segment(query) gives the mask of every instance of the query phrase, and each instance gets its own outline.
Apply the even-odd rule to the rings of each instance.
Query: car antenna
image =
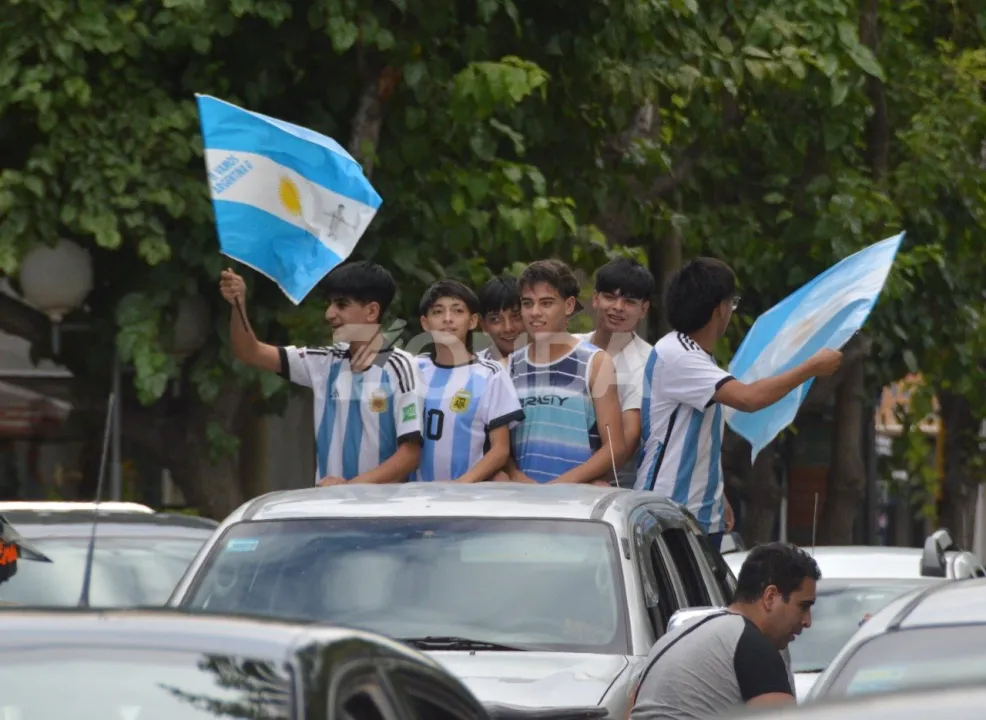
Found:
[[[619,488],[619,481],[616,463],[615,462],[615,454],[613,450],[612,439],[610,428],[610,426],[607,422],[606,427],[608,439],[608,446],[610,451],[612,468],[613,469],[614,481]]]
[[[78,604],[79,608],[90,608],[89,599],[94,556],[94,552],[99,516],[99,505],[102,499],[109,445],[110,431],[112,422],[114,405],[117,400],[115,393],[111,392],[108,399],[107,413],[99,471],[98,475],[95,501],[93,510],[94,516],[88,544],[83,580],[83,584]]]
[[[814,499],[813,518],[812,527],[812,558],[815,553],[817,521],[817,517],[819,496],[818,492],[814,492]]]

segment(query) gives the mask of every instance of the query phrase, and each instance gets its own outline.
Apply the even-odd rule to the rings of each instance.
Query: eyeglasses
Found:
[[[732,298],[731,302],[731,306],[732,310],[736,310],[740,302],[741,298],[741,296],[737,295]]]

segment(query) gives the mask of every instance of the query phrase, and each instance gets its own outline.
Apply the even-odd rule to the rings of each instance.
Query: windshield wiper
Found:
[[[464,650],[513,651],[526,651],[522,648],[455,636],[427,636],[414,638],[399,638],[401,642],[423,650]]]

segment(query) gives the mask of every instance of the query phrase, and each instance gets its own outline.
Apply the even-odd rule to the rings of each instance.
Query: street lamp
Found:
[[[200,294],[186,296],[179,301],[169,351],[180,363],[201,348],[207,339],[210,327],[210,310],[207,300]]]
[[[25,299],[47,315],[52,322],[52,349],[57,358],[60,348],[60,324],[65,315],[81,306],[93,287],[93,264],[89,252],[80,246],[68,240],[60,239],[54,246],[38,245],[25,255],[20,266],[19,277],[22,293]]]

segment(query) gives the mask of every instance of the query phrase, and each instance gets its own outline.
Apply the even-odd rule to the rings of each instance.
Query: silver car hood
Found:
[[[612,683],[628,666],[628,660],[622,656],[575,653],[541,652],[457,651],[433,651],[425,653],[441,664],[465,684],[482,703],[501,703],[526,707],[590,707],[600,704]]]

